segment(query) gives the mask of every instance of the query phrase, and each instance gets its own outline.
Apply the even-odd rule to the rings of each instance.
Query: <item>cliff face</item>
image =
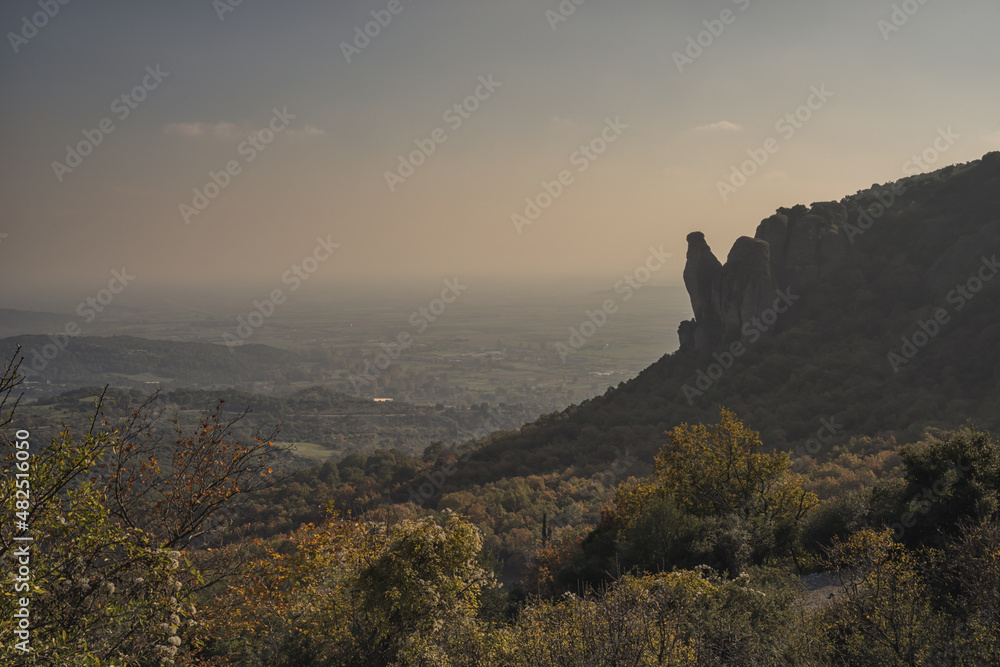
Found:
[[[663,433],[681,423],[715,423],[719,405],[737,406],[742,414],[751,415],[769,448],[793,450],[815,434],[822,416],[844,426],[843,436],[880,438],[891,432],[899,441],[909,441],[926,427],[959,428],[969,420],[1000,433],[1000,222],[1000,151],[977,161],[862,189],[836,203],[781,209],[733,247],[733,253],[713,255],[703,234],[690,234],[685,280],[696,317],[680,327],[687,352],[666,355],[634,379],[557,416],[548,416],[515,434],[495,435],[455,473],[448,485],[471,487],[498,476],[557,473],[568,465],[606,467],[625,449],[649,467],[663,444]],[[705,356],[727,351],[720,341],[747,317],[746,303],[773,309],[777,295],[768,295],[768,271],[774,286],[801,298],[762,335],[773,333],[772,343],[785,344],[780,355],[754,349],[706,391],[698,380],[714,365]],[[898,371],[887,357],[920,340],[941,307],[952,319]],[[693,397],[684,387],[693,386],[704,394]],[[694,354],[697,338],[706,354]]]
[[[683,275],[684,282],[691,299],[695,320],[691,322],[683,322],[680,326],[679,333],[682,348],[693,345],[699,349],[720,337],[721,314],[715,304],[713,292],[721,277],[722,266],[707,244],[703,232],[693,232],[687,236],[688,245],[687,259]]]
[[[682,350],[710,351],[722,343],[742,339],[745,326],[772,306],[780,289],[798,295],[829,275],[846,253],[850,243],[840,229],[847,220],[847,210],[841,203],[825,202],[788,209],[779,209],[777,214],[760,222],[754,238],[740,237],[733,246],[724,265],[720,264],[700,231],[688,235],[687,263],[684,272],[684,281],[692,302],[695,320],[681,323],[678,333]]]

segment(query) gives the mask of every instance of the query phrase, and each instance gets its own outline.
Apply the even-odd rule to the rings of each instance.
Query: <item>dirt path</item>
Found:
[[[838,580],[834,574],[829,572],[823,572],[801,576],[800,581],[806,589],[805,600],[806,609],[811,612],[829,604],[840,591]]]

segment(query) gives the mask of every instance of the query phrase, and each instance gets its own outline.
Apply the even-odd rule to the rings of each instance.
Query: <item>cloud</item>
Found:
[[[237,124],[229,122],[208,123],[200,122],[190,123],[172,123],[165,126],[163,131],[168,135],[186,138],[194,138],[232,141],[238,138],[245,138],[250,135],[259,132],[262,128],[255,129],[248,123]],[[289,128],[283,133],[297,137],[317,137],[326,135],[325,131],[310,125],[306,125],[296,128]]]
[[[715,131],[738,131],[742,129],[741,125],[727,121],[722,121],[712,124],[700,126],[694,129],[698,131],[706,132]]]
[[[299,128],[290,128],[284,131],[289,135],[295,137],[312,137],[325,136],[326,132],[323,130],[310,125],[306,125]]]
[[[192,123],[176,123],[168,124],[164,129],[165,133],[174,136],[190,138],[208,138],[224,140],[232,139],[243,133],[240,127],[233,123],[227,122],[210,123],[194,122]]]

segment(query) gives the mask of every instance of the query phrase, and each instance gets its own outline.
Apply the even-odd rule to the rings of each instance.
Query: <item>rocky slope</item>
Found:
[[[733,409],[773,447],[795,450],[826,428],[836,433],[824,439],[820,459],[853,439],[873,438],[900,443],[920,437],[926,428],[951,429],[973,419],[980,428],[1000,428],[1000,169],[1000,153],[991,153],[977,161],[866,189],[839,201],[782,209],[758,224],[754,237],[739,238],[722,265],[700,232],[691,233],[684,277],[696,318],[680,326],[681,350],[659,360],[633,380],[563,412],[546,416],[516,432],[495,435],[455,475],[456,484],[577,467],[578,472],[602,472],[615,462],[637,457],[628,474],[640,474],[662,443],[664,431],[680,423],[716,421],[720,404]]]
[[[708,351],[725,342],[750,338],[745,329],[754,327],[753,319],[772,308],[779,292],[799,296],[821,281],[833,275],[847,254],[850,245],[844,230],[849,211],[842,202],[826,202],[780,210],[760,223],[753,238],[744,236],[737,239],[723,266],[715,257],[701,232],[688,234],[688,248],[684,279],[695,313],[695,320],[682,323],[678,331],[683,350]]]

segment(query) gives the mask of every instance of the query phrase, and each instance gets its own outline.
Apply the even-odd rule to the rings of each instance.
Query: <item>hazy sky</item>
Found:
[[[778,207],[835,198],[921,170],[905,163],[937,144],[948,149],[931,167],[971,160],[1000,147],[999,3],[982,0],[909,0],[895,7],[890,0],[717,0],[713,2],[457,0],[339,2],[202,0],[180,2],[8,0],[0,7],[2,88],[0,175],[0,267],[4,304],[17,295],[50,289],[76,300],[107,284],[114,268],[136,275],[132,293],[173,284],[211,291],[233,285],[263,289],[281,286],[284,272],[314,252],[319,236],[341,246],[312,275],[313,284],[399,281],[401,285],[460,276],[482,281],[504,277],[587,276],[609,284],[645,263],[651,245],[675,256],[653,279],[662,284],[679,282],[687,232],[701,229],[719,256]],[[718,184],[771,137],[778,151],[724,202]],[[544,192],[543,180],[558,197],[529,225],[511,221]],[[435,148],[410,175],[399,159],[419,149]],[[228,184],[210,201],[195,198],[212,179]],[[808,121],[776,124],[809,100]],[[181,205],[204,208],[185,220]],[[80,162],[66,154],[82,142]]]

